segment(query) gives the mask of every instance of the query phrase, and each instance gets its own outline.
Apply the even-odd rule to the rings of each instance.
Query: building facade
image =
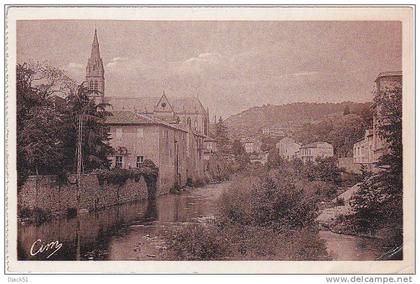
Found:
[[[299,151],[299,156],[302,160],[304,163],[311,162],[315,162],[317,158],[322,158],[333,157],[334,155],[333,146],[330,144],[326,142],[315,142],[302,146]]]
[[[105,102],[111,105],[111,111],[131,111],[139,114],[157,118],[165,121],[169,123],[177,123],[186,125],[190,122],[193,130],[201,134],[208,136],[209,134],[209,112],[203,106],[199,99],[194,97],[176,97],[168,98],[164,92],[160,97],[105,97]]]
[[[204,168],[203,145],[205,136],[196,133],[190,128],[183,128],[176,125],[172,125],[162,121],[128,111],[114,111],[112,116],[107,117],[106,123],[110,128],[111,140],[110,142],[115,151],[114,155],[110,158],[112,162],[112,167],[117,167],[126,169],[139,167],[146,159],[153,161],[159,169],[158,184],[158,190],[162,193],[167,193],[173,187],[178,186],[180,187],[185,186],[189,178],[192,181],[204,178]]]
[[[373,129],[374,159],[376,163],[381,156],[385,154],[387,150],[387,146],[385,141],[381,138],[379,134],[378,127],[382,120],[387,119],[381,115],[381,101],[377,99],[378,95],[383,92],[397,88],[402,88],[402,72],[398,71],[394,72],[383,72],[378,75],[375,81],[375,89],[374,93],[376,98],[375,99],[373,117]]]
[[[373,129],[369,129],[365,131],[365,133],[364,138],[354,144],[353,149],[353,160],[355,164],[361,164],[370,165],[375,163],[376,161],[374,154],[374,146],[373,133]]]
[[[373,118],[372,129],[366,130],[364,137],[353,146],[353,160],[355,164],[366,165],[369,170],[375,170],[378,161],[387,151],[386,141],[381,138],[379,134],[379,125],[386,117],[381,116],[381,111],[382,103],[379,95],[383,92],[397,88],[402,88],[402,72],[384,72],[377,75],[375,82],[375,88],[374,92],[375,96],[373,107]]]
[[[250,154],[253,153],[260,153],[261,151],[262,142],[260,140],[253,138],[244,138],[240,140],[240,141],[244,147],[246,153]]]
[[[157,186],[158,194],[168,193],[172,187],[181,187],[189,183],[205,179],[205,144],[214,142],[208,135],[209,113],[197,98],[174,98],[169,100],[165,93],[158,97],[136,97],[130,98],[105,96],[105,73],[102,59],[100,55],[98,35],[95,29],[91,52],[86,68],[85,84],[91,90],[90,96],[97,103],[106,103],[111,105],[108,110],[112,115],[107,117],[105,123],[109,127],[111,138],[110,143],[114,150],[114,155],[108,158],[112,161],[112,166],[126,169],[139,167],[146,160],[150,160],[155,163],[159,170]]]
[[[298,157],[301,146],[301,145],[295,142],[295,140],[289,137],[286,137],[282,139],[276,144],[276,148],[278,149],[280,157],[282,157],[288,160],[291,160]]]

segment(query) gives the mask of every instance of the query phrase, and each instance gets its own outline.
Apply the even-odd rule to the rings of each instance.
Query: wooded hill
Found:
[[[301,126],[307,123],[313,122],[329,115],[343,113],[347,105],[351,113],[353,113],[361,115],[368,110],[371,103],[341,102],[343,103],[295,103],[283,105],[265,105],[251,108],[240,113],[229,117],[224,122],[229,130],[231,138],[237,138],[253,136],[258,134],[262,128],[267,127],[284,125],[285,126]]]

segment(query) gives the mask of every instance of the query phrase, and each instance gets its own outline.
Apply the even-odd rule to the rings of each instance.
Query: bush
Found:
[[[19,217],[21,218],[25,218],[29,219],[37,225],[40,225],[51,220],[52,218],[52,214],[50,210],[47,210],[39,208],[30,209],[28,208],[21,208],[19,211]]]
[[[222,194],[219,204],[222,217],[230,220],[231,222],[250,225],[262,226],[279,225],[288,228],[300,228],[314,225],[316,216],[316,205],[311,199],[305,198],[305,191],[287,174],[273,169],[263,181],[255,177],[243,177],[233,181],[231,189]]]
[[[149,184],[151,183],[155,184],[157,180],[158,172],[158,168],[153,162],[149,160],[145,160],[140,167],[132,169],[128,169],[114,168],[109,170],[105,169],[99,169],[92,172],[97,175],[98,181],[100,185],[103,185],[105,181],[109,184],[112,184],[121,186],[125,184],[128,179],[131,179],[139,183],[141,177],[144,177],[145,181]]]
[[[39,225],[49,221],[52,219],[52,214],[50,210],[46,210],[39,208],[35,208],[34,211],[35,224]]]
[[[184,260],[214,260],[224,258],[227,254],[227,243],[220,237],[220,233],[218,232],[216,227],[197,224],[192,224],[170,231],[166,236],[169,241],[169,248],[173,250],[177,259]]]

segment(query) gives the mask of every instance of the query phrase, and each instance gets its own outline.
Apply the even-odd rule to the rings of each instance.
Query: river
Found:
[[[228,186],[229,182],[219,184],[213,184],[200,188],[188,190],[179,195],[168,195],[159,197],[156,201],[144,201],[116,206],[95,212],[82,214],[74,218],[58,218],[38,226],[31,224],[18,224],[18,260],[163,260],[168,259],[165,243],[161,236],[163,231],[190,222],[205,222],[216,214],[216,200]],[[320,237],[325,240],[329,254],[336,260],[375,260],[380,254],[380,250],[373,239],[342,235],[326,231],[320,231]],[[62,244],[58,250],[48,258],[53,249],[40,251],[41,246],[56,241]]]

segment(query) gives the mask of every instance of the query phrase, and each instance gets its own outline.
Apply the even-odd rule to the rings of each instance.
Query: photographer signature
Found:
[[[63,244],[58,241],[59,240],[47,243],[43,242],[41,239],[37,239],[32,245],[30,249],[30,254],[33,256],[37,255],[41,253],[46,253],[51,252],[46,258],[48,259],[58,251],[60,250]]]

